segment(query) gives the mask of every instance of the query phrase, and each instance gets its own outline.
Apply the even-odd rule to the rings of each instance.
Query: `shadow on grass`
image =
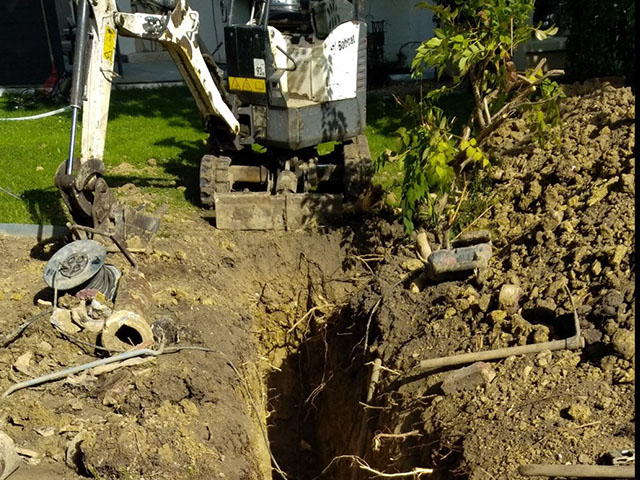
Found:
[[[202,123],[195,102],[186,87],[162,87],[157,89],[138,90],[134,97],[129,90],[116,90],[112,92],[109,116],[111,121],[121,116],[130,117],[157,117],[169,119],[168,126],[189,126],[198,130],[202,130]]]
[[[403,122],[404,112],[392,97],[370,97],[367,101],[367,124],[374,129],[376,133],[382,135],[390,137],[394,137],[397,129],[401,127]]]
[[[30,216],[31,220],[34,224],[41,224],[64,225],[67,221],[66,210],[64,206],[58,190],[54,188],[48,188],[44,189],[31,189],[23,192],[22,197]]]
[[[154,143],[158,146],[177,147],[181,152],[177,158],[172,158],[161,165],[166,172],[179,178],[178,185],[186,188],[184,194],[187,201],[197,206],[200,205],[199,181],[200,173],[200,161],[203,155],[206,153],[201,141],[189,141],[179,140],[174,137]]]
[[[190,204],[199,205],[199,168],[201,156],[206,153],[201,141],[191,141],[181,140],[171,137],[154,143],[155,146],[172,147],[179,149],[180,155],[158,163],[158,167],[162,168],[170,177],[152,177],[142,173],[138,175],[134,173],[128,174],[109,174],[105,175],[108,185],[113,188],[121,187],[129,183],[141,188],[147,187],[173,189],[181,186],[185,187],[184,197]]]

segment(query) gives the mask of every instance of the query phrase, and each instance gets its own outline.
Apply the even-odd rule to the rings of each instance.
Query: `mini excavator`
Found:
[[[226,65],[224,72],[204,50],[198,38],[199,14],[184,0],[146,0],[155,13],[127,13],[118,10],[115,0],[77,0],[76,42],[74,54],[71,95],[72,123],[68,157],[57,170],[55,182],[77,228],[125,242],[133,236],[149,241],[157,231],[160,218],[118,203],[103,177],[106,171],[103,159],[117,35],[158,41],[166,48],[194,98],[209,139],[200,166],[200,199],[203,207],[215,210],[216,228],[236,230],[283,230],[333,223],[347,210],[356,208],[370,182],[370,153],[364,132],[366,107],[366,25],[362,20],[363,0],[222,0]],[[79,156],[74,153],[80,110],[82,127]],[[319,155],[317,145],[333,141],[333,152]]]

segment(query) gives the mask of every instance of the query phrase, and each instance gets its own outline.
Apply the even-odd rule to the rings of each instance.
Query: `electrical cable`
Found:
[[[119,270],[113,265],[106,264],[89,280],[87,284],[82,287],[84,289],[94,289],[103,293],[108,300],[113,300],[115,296],[117,284],[121,274]]]
[[[71,106],[66,106],[61,108],[48,112],[35,115],[31,116],[22,117],[18,117],[0,118],[0,121],[15,121],[32,120],[39,119],[59,114],[64,112],[70,110]]]

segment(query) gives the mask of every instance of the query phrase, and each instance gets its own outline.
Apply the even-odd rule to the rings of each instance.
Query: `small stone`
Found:
[[[444,318],[446,319],[454,317],[457,313],[457,311],[455,308],[451,307],[448,307],[444,314]]]
[[[417,234],[416,239],[416,247],[421,257],[426,261],[431,254],[432,250],[430,245],[428,241],[426,232],[422,231]]]
[[[622,174],[620,183],[622,191],[628,193],[635,194],[635,175],[631,174]]]
[[[491,295],[487,294],[481,296],[477,303],[479,307],[482,312],[486,312],[488,310],[491,300]]]
[[[500,181],[503,178],[504,174],[504,170],[501,169],[496,167],[491,170],[491,178],[496,181]]]
[[[635,354],[635,337],[634,332],[620,327],[613,335],[611,340],[611,344],[616,354],[627,360],[631,360]]]
[[[603,323],[602,329],[604,333],[610,336],[614,335],[615,333],[618,329],[618,325],[614,319],[610,318]]]
[[[156,167],[157,165],[157,159],[152,157],[147,160],[147,165],[152,167]]]
[[[51,352],[53,348],[52,345],[45,341],[41,341],[37,346],[37,351],[40,355],[44,356]]]
[[[596,260],[591,266],[591,272],[595,275],[597,276],[598,274],[599,276],[602,271],[602,266],[600,262],[601,261]]]
[[[26,375],[32,374],[30,364],[33,356],[33,352],[26,352],[18,357],[14,363],[13,368],[17,371]]]
[[[625,245],[617,245],[614,251],[612,260],[611,261],[613,266],[619,266],[621,262],[625,257],[627,255],[628,247]]]
[[[489,318],[492,323],[495,324],[499,324],[505,320],[507,316],[507,312],[503,310],[494,310],[489,314]]]
[[[578,455],[578,462],[582,464],[591,464],[591,458],[587,455],[583,453],[582,453]]]
[[[37,427],[33,429],[35,430],[34,431],[45,438],[53,436],[55,433],[55,428],[53,427]]]
[[[418,259],[412,259],[402,262],[401,266],[403,270],[411,272],[417,270],[422,269],[424,266],[424,262]]]
[[[579,424],[587,423],[591,415],[591,411],[589,407],[585,405],[579,404],[572,404],[567,411],[567,415],[574,421]]]
[[[38,458],[40,454],[36,451],[30,449],[24,448],[16,448],[16,453],[21,456],[31,458]]]
[[[545,325],[537,324],[532,328],[534,328],[533,335],[533,343],[544,343],[549,341],[550,328]]]
[[[535,364],[540,367],[545,367],[549,365],[552,357],[552,354],[550,350],[544,350],[536,355]]]
[[[73,324],[71,317],[71,313],[69,310],[60,308],[55,308],[50,318],[50,322],[55,326],[67,333],[72,334],[78,333],[82,329],[74,323]]]
[[[608,185],[604,184],[599,187],[596,187],[587,202],[587,207],[591,207],[595,205],[601,201],[607,196],[608,192]]]
[[[499,306],[502,310],[510,311],[509,310],[513,311],[517,310],[518,303],[522,295],[522,290],[519,286],[512,284],[506,284],[501,287],[498,300]]]
[[[471,365],[448,373],[444,379],[441,388],[445,394],[452,394],[461,391],[474,389],[478,386],[490,383],[496,377],[496,372],[490,364],[483,362],[477,362]]]

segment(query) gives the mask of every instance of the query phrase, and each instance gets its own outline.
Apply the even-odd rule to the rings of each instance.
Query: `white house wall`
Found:
[[[385,41],[384,50],[385,60],[392,62],[398,60],[398,54],[401,48],[406,57],[405,64],[409,64],[415,55],[417,44],[402,46],[410,42],[420,42],[432,37],[435,28],[432,18],[432,14],[429,10],[415,7],[417,0],[367,0],[365,8],[365,18],[366,22],[385,20]]]
[[[224,33],[221,18],[219,0],[190,0],[189,2],[192,8],[198,12],[200,17],[200,36],[206,47],[209,52],[213,52],[221,41],[222,43]],[[119,36],[119,43],[120,53],[124,55],[136,53],[135,39]],[[115,0],[120,11],[127,12],[132,12],[130,0]],[[217,62],[224,63],[224,49],[222,46],[217,52],[214,57]],[[166,61],[170,61],[168,55]],[[215,22],[214,19],[214,8],[215,10]]]
[[[366,0],[365,9],[365,18],[366,22],[385,20],[385,41],[384,50],[385,60],[392,62],[398,60],[398,54],[401,48],[406,57],[406,64],[410,64],[416,50],[416,44],[402,46],[410,42],[420,42],[433,36],[434,26],[432,19],[432,13],[428,10],[415,8],[416,0]],[[220,11],[220,0],[190,0],[190,4],[194,10],[198,11],[200,16],[200,35],[209,52],[213,52],[219,43],[223,41],[224,34]],[[120,37],[120,50],[122,54],[135,53],[134,39]],[[127,12],[131,11],[130,0],[117,0],[117,4],[120,9]],[[225,54],[223,46],[216,53],[214,57],[217,62],[225,63]]]

